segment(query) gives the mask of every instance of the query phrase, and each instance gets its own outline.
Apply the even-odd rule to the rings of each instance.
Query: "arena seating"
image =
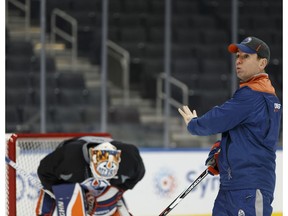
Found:
[[[40,132],[40,56],[34,53],[33,43],[24,39],[15,41],[11,37],[6,43],[6,71],[5,75],[6,83],[6,132]],[[92,106],[95,110],[95,104],[100,104],[100,96],[99,89],[88,89],[82,72],[58,70],[55,58],[51,56],[47,56],[46,61],[46,93],[47,115],[47,132],[76,132],[92,130],[100,126],[94,123],[100,121],[100,114],[92,118],[89,114],[90,122],[86,113],[91,113]]]
[[[172,2],[172,18],[171,22],[172,34],[171,67],[173,76],[188,84],[191,91],[190,102],[199,106],[199,113],[203,113],[207,108],[221,103],[230,96],[230,89],[231,59],[226,47],[231,42],[231,4],[224,0],[178,0]],[[164,72],[164,24],[165,0],[109,0],[109,23],[108,38],[128,50],[131,55],[130,77],[133,82],[133,88],[137,89],[143,98],[147,98],[153,100],[157,97],[156,92],[156,79],[159,73]],[[267,71],[275,85],[278,95],[282,101],[282,1],[278,0],[273,1],[265,0],[239,0],[239,41],[251,34],[268,41],[271,48],[271,61]],[[71,0],[48,0],[47,5],[47,29],[49,33],[51,12],[53,8],[60,8],[76,18],[79,22],[78,37],[78,46],[80,55],[89,58],[92,64],[100,64],[101,32],[101,0],[85,0],[81,1]],[[6,44],[7,49],[6,62],[6,74],[31,73],[29,77],[33,80],[31,88],[35,90],[29,92],[29,96],[35,96],[40,93],[34,88],[40,87],[34,72],[39,70],[39,59],[35,58],[31,45],[26,41]],[[51,90],[47,97],[52,105],[54,100],[61,104],[60,100],[68,97],[71,92],[62,89],[67,82],[62,82],[60,77],[51,77],[47,83],[51,84]],[[81,80],[81,94],[85,94],[85,99],[97,97],[91,101],[97,101],[100,97],[95,93],[86,91]],[[57,74],[57,69],[52,59],[48,70],[53,74]],[[12,106],[14,100],[9,89],[6,93],[10,98],[6,100]],[[31,15],[33,23],[37,23],[38,15],[34,11]],[[24,48],[27,52],[25,58],[18,55]],[[87,122],[90,116],[89,112],[100,112],[90,110],[85,113]],[[16,117],[6,112],[7,116],[15,121]],[[40,1],[32,0],[32,8]],[[9,74],[6,81],[11,83]],[[178,93],[171,93],[179,97]],[[23,101],[21,96],[15,95]],[[23,70],[28,69],[28,73]]]

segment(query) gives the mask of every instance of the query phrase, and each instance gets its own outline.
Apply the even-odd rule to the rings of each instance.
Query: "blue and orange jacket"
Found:
[[[275,188],[275,167],[276,151],[279,134],[281,115],[281,105],[267,74],[262,73],[255,76],[247,82],[240,83],[239,89],[234,93],[233,97],[220,106],[216,106],[202,116],[192,119],[189,123],[187,127],[191,134],[204,136],[213,134],[222,133],[221,144],[220,143],[221,150],[218,160],[218,166],[220,173],[220,188],[224,190],[253,189],[260,189],[269,192],[272,196]]]

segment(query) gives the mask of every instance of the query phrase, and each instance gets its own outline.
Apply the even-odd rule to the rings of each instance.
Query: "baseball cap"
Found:
[[[245,38],[240,44],[230,44],[228,47],[228,51],[232,53],[236,53],[239,49],[240,50],[243,52],[251,54],[256,54],[256,53],[262,58],[266,58],[268,61],[269,63],[270,57],[270,49],[266,43],[260,39],[255,37],[250,36],[250,37]]]

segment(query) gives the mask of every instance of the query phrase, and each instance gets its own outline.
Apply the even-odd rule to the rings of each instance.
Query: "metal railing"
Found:
[[[22,1],[12,0],[7,0],[6,7],[6,23],[8,23],[8,3],[10,3],[12,4],[20,10],[24,12],[25,28],[25,36],[27,40],[30,36],[29,30],[30,26],[30,0],[25,0],[25,3],[21,2]]]
[[[74,66],[76,65],[77,61],[78,49],[77,40],[78,28],[78,24],[77,20],[68,14],[61,10],[57,8],[56,8],[52,10],[51,19],[51,44],[55,43],[56,39],[56,35],[71,43],[72,50],[71,55],[71,61]],[[72,28],[71,33],[68,33],[59,27],[57,25],[56,21],[59,17],[63,19],[70,24]]]
[[[130,79],[129,81],[130,73],[130,53],[126,50],[117,44],[109,40],[107,42],[108,49],[108,53],[111,57],[112,56],[120,62],[122,69],[122,81],[123,95],[124,105],[129,105],[130,89]]]
[[[178,108],[183,105],[187,105],[189,101],[189,91],[188,86],[184,83],[178,80],[173,77],[170,77],[169,82],[176,87],[178,87],[181,91],[182,95],[182,99],[181,101],[177,101],[177,100],[171,97],[169,99],[169,105],[170,103],[173,107]],[[157,87],[156,91],[157,96],[156,103],[156,110],[158,115],[162,115],[162,99],[163,101],[166,97],[166,95],[164,91],[163,90],[163,82],[166,78],[167,77],[165,73],[162,73],[158,75],[157,80]]]
[[[168,99],[169,104],[176,108],[177,109],[182,106],[184,105],[188,105],[189,101],[189,90],[188,86],[184,83],[171,76],[170,77],[169,82],[171,83],[170,84],[180,89],[182,94],[182,100],[180,101],[178,101],[170,96],[169,101]],[[168,76],[164,73],[162,73],[158,75],[157,80],[157,86],[156,91],[157,96],[156,103],[156,111],[157,115],[163,115],[162,110],[163,103],[162,101],[167,97],[164,91],[163,86],[163,82],[167,77]],[[182,122],[183,130],[186,130],[186,125],[183,120]]]

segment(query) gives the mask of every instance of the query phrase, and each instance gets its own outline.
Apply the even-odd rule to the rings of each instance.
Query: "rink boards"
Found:
[[[158,215],[185,189],[202,173],[205,168],[204,164],[209,150],[207,149],[198,150],[184,149],[179,150],[141,149],[141,153],[146,169],[146,173],[143,179],[137,184],[133,190],[127,191],[124,195],[129,208],[132,214],[138,216],[153,216]],[[219,177],[213,177],[209,175],[168,214],[173,216],[206,216],[210,215],[217,192],[219,188]],[[21,213],[21,208],[26,209],[27,205],[34,209],[38,194],[38,190],[24,177],[20,173],[17,177],[17,208]],[[274,211],[273,216],[281,216],[283,211],[283,202],[282,150],[277,150],[277,167],[276,171],[277,181],[273,205]],[[35,167],[31,166],[31,170],[26,170],[32,175],[36,177],[37,165],[33,164]],[[38,154],[32,154],[29,156],[39,158]],[[20,157],[18,161],[21,162],[21,154]]]
[[[126,192],[125,197],[132,213],[138,216],[147,216],[158,215],[184,190],[202,173],[205,168],[204,164],[209,150],[193,150],[189,149],[175,150],[156,150],[142,149],[141,152],[146,168],[146,173],[143,179],[132,191]],[[215,177],[208,175],[205,179],[180,202],[168,215],[181,216],[205,216],[211,215],[213,204],[219,188],[219,177]],[[277,168],[276,172],[277,180],[273,206],[274,211],[273,216],[278,216],[282,215],[283,209],[282,200],[283,202],[282,185],[282,150],[277,150]]]

